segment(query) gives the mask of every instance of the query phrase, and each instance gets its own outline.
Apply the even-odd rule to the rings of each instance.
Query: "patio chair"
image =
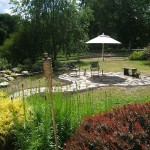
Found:
[[[75,75],[78,75],[78,71],[80,76],[80,66],[78,67],[75,66],[74,63],[69,63],[67,64],[68,68],[68,73],[73,72],[75,72]]]
[[[99,67],[99,62],[97,61],[93,61],[95,62],[90,62],[90,63],[91,76],[93,76],[96,72],[96,70],[99,76],[100,65]]]

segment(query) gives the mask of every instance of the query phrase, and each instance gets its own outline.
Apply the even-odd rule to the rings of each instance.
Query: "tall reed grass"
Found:
[[[59,143],[59,149],[63,149],[63,147],[66,141],[75,131],[79,126],[83,119],[88,115],[93,115],[97,113],[106,111],[110,110],[115,107],[129,103],[148,101],[150,100],[150,96],[145,96],[139,97],[119,94],[115,95],[110,92],[106,91],[103,93],[95,91],[90,89],[85,92],[79,92],[75,91],[70,93],[61,92],[61,91],[53,93],[53,100],[55,112],[55,119],[57,126],[57,132]],[[24,116],[24,124],[19,124],[14,121],[15,125],[13,132],[13,144],[16,149],[21,149],[25,150],[34,149],[51,150],[55,149],[55,144],[53,128],[52,121],[52,117],[50,103],[50,96],[48,90],[43,93],[38,92],[36,95],[32,95],[26,99],[23,95],[22,101]],[[27,106],[31,106],[30,117],[30,122],[26,118],[26,112]]]

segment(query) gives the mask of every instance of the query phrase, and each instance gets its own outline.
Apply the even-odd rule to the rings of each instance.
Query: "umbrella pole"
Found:
[[[104,62],[104,43],[102,43],[102,59]]]

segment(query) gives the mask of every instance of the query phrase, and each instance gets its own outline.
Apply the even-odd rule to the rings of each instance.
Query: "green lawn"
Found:
[[[108,58],[105,58],[105,62],[104,60],[103,62],[101,58],[93,58],[85,59],[81,59],[81,63],[83,60],[84,64],[85,62],[88,63],[91,61],[99,61],[99,63],[102,71],[103,70],[105,72],[123,72],[123,69],[122,68],[126,67],[130,67],[137,68],[138,70],[141,74],[142,75],[148,75],[149,77],[150,73],[150,65],[149,61],[131,61],[126,57],[112,57]],[[90,69],[90,68],[87,64],[87,68]]]

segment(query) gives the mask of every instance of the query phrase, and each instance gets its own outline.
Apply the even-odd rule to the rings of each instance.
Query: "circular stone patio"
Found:
[[[78,90],[82,90],[82,89],[95,87],[112,86],[139,86],[150,85],[150,77],[146,76],[140,76],[140,78],[135,78],[131,76],[125,76],[123,73],[119,72],[110,72],[101,74],[97,75],[95,75],[91,77],[91,73],[89,72],[87,72],[85,76],[83,72],[81,72],[80,75],[76,75],[75,73],[65,74],[60,75],[59,78],[63,80],[67,80],[72,82],[71,87],[75,86],[78,87]]]
[[[124,73],[118,72],[110,72],[102,74],[92,76],[91,78],[91,72],[86,72],[85,76],[84,73],[85,72],[80,72],[80,74],[75,74],[77,73],[73,72],[68,74],[63,74],[58,77],[63,80],[71,81],[71,84],[63,86],[56,87],[52,87],[54,92],[59,91],[65,92],[66,91],[78,91],[90,89],[101,87],[112,86],[134,86],[141,86],[150,85],[150,77],[148,76],[140,76],[140,78],[134,78],[130,76],[126,76],[122,74]],[[39,92],[44,92],[48,89],[45,87],[40,87],[42,88],[38,88],[28,89],[24,90],[24,96],[30,96],[31,94],[35,94]],[[15,93],[11,96],[15,98],[23,95],[22,91],[20,91]]]

